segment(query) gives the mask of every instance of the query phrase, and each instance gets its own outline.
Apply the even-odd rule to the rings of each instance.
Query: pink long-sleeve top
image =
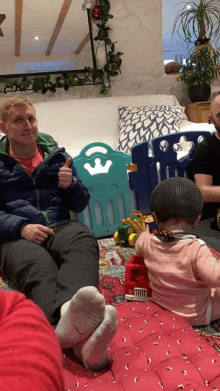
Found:
[[[215,259],[205,243],[194,235],[179,235],[174,242],[164,242],[154,235],[146,231],[138,238],[135,248],[137,255],[143,255],[146,267],[148,268],[148,274],[152,291],[152,300],[166,309],[185,317],[191,325],[203,325],[206,321],[206,315],[211,296],[211,288],[220,287],[220,259]]]

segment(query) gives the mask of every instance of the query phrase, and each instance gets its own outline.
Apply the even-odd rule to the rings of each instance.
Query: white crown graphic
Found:
[[[101,165],[101,160],[100,158],[96,158],[95,161],[95,165],[94,169],[89,163],[84,164],[84,168],[88,171],[90,175],[95,175],[101,173],[108,173],[109,169],[112,164],[112,161],[110,160],[106,161],[105,167]]]

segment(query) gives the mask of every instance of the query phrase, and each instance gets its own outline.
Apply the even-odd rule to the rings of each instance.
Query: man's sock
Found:
[[[71,347],[80,341],[90,336],[102,321],[104,319],[105,309],[105,303],[104,296],[100,294],[96,288],[92,286],[80,288],[69,302],[64,303],[61,307],[61,317],[57,326],[55,330],[57,336],[60,344],[62,348],[66,348]]]
[[[73,347],[74,353],[83,361],[84,365],[87,369],[94,370],[99,370],[106,365],[109,361],[109,357],[107,347],[110,342],[114,336],[117,330],[118,325],[117,312],[115,308],[110,305],[106,305],[105,310],[105,314],[104,318],[102,322],[96,329],[90,337],[88,337],[86,341],[83,341]]]

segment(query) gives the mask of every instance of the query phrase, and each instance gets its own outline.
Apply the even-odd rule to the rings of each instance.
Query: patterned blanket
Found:
[[[134,249],[125,244],[119,245],[115,245],[113,238],[108,238],[99,240],[100,256],[99,265],[100,263],[100,281],[98,289],[104,295],[106,304],[113,304],[126,302],[124,297],[125,291],[125,269],[127,261],[130,259],[131,255],[135,253]],[[195,327],[195,330],[202,335],[213,345],[220,351],[220,320],[213,322],[208,326]],[[5,278],[0,277],[0,289],[10,291],[14,288],[6,282]],[[220,258],[220,254],[211,249],[214,257]]]

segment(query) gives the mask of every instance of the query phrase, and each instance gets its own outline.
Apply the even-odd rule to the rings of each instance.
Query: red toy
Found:
[[[148,269],[146,267],[144,263],[144,259],[142,256],[132,255],[126,265],[125,282],[125,300],[143,301],[147,301],[151,295],[152,291],[149,285],[148,273]]]

